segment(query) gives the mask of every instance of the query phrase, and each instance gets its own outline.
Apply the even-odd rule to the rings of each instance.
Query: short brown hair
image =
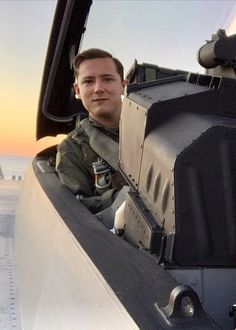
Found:
[[[113,60],[116,67],[117,73],[120,75],[122,82],[124,78],[124,69],[122,64],[118,59],[114,57],[108,52],[101,49],[94,48],[90,48],[80,53],[75,57],[73,65],[75,77],[76,79],[79,74],[79,67],[82,62],[86,60],[94,59],[99,58],[110,58]]]

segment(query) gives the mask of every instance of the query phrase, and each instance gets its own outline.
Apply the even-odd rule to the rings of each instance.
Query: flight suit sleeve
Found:
[[[65,185],[75,194],[82,194],[86,196],[92,196],[94,193],[94,183],[92,180],[88,170],[83,164],[83,153],[81,147],[77,144],[74,143],[72,138],[68,137],[68,138],[58,145],[58,149],[56,157],[56,170],[58,174],[60,181]]]

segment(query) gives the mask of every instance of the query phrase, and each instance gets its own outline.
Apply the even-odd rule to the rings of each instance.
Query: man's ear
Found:
[[[125,88],[128,84],[128,80],[124,79],[122,82],[123,92],[122,90],[122,95],[124,95]]]
[[[78,84],[75,82],[73,85],[75,93],[75,98],[77,99],[81,99],[80,94],[80,92]]]

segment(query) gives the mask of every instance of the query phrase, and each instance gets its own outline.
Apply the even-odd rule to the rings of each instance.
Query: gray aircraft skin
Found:
[[[34,159],[25,176],[15,220],[15,254],[22,329],[200,329],[235,329],[236,289],[234,282],[236,275],[236,174],[235,170],[236,152],[236,84],[235,77],[236,35],[228,37],[220,29],[206,45],[198,51],[199,62],[208,69],[205,75],[164,68],[151,64],[139,64],[135,62],[127,76],[129,83],[123,103],[123,108],[120,125],[120,170],[126,179],[129,190],[124,196],[126,202],[124,212],[126,225],[122,236],[115,235],[106,221],[101,222],[58,180],[54,165],[56,146],[41,151]],[[74,99],[72,61],[80,45],[92,1],[64,0],[58,1],[46,58],[39,103],[37,123],[37,139],[72,131],[77,114],[85,112],[82,105]],[[112,216],[119,205],[119,200],[116,205],[101,215],[104,219],[114,220]]]

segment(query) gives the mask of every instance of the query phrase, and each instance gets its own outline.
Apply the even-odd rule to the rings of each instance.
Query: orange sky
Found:
[[[62,139],[60,137],[54,138],[52,137],[43,139],[37,142],[35,140],[35,133],[37,110],[41,76],[39,81],[34,84],[21,81],[20,84],[17,79],[13,85],[6,77],[5,81],[4,92],[1,96],[1,113],[0,146],[0,154],[33,155],[49,144],[55,144]]]
[[[35,131],[38,102],[44,63],[47,47],[49,34],[51,27],[55,6],[55,0],[33,1],[20,1],[16,0],[8,1],[3,1],[0,1],[0,33],[1,41],[0,64],[0,150],[0,154],[33,155],[43,147],[47,142],[43,141],[35,142]],[[37,16],[32,14],[37,12]]]
[[[1,119],[0,142],[0,153],[19,154],[31,154],[35,152],[32,142],[34,140],[36,115],[38,86],[33,86],[37,88],[37,93],[28,84],[25,88],[25,82],[19,80],[14,77],[7,77],[7,72],[5,73],[4,88],[4,92],[1,96]]]

